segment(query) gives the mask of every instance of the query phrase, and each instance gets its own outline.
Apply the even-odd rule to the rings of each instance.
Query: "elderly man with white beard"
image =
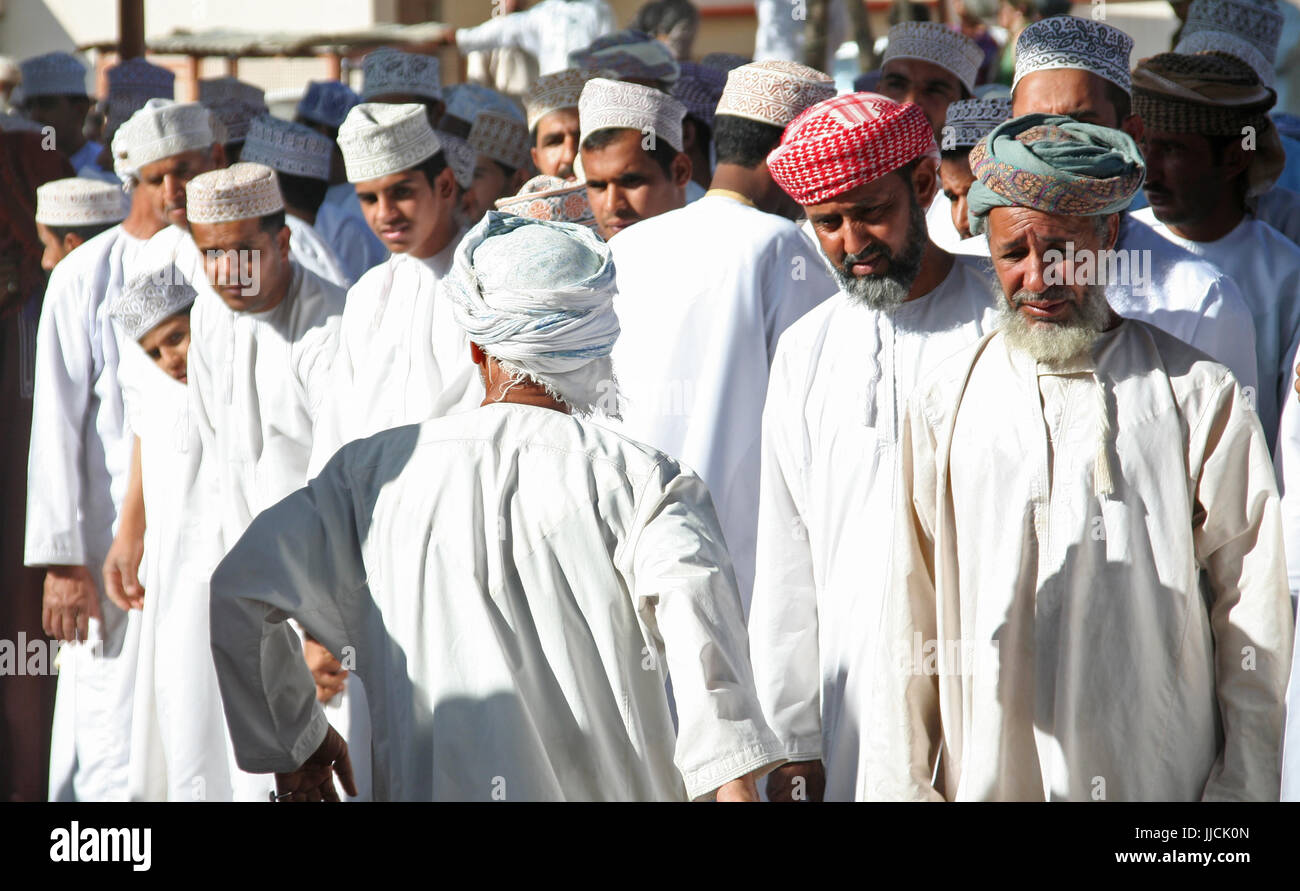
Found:
[[[841,290],[787,328],[777,344],[763,413],[755,577],[749,624],[757,686],[767,719],[793,763],[777,769],[767,783],[768,796],[776,800],[822,798],[845,801],[865,797],[862,755],[872,730],[858,706],[869,686],[870,665],[864,661],[877,628],[890,552],[896,445],[903,403],[915,382],[933,366],[991,330],[995,307],[990,281],[976,258],[951,256],[929,240],[924,211],[938,188],[938,148],[921,107],[868,93],[854,93],[817,103],[791,122],[767,163],[773,179],[803,207]]]
[[[937,368],[911,395],[900,443],[900,482],[889,598],[875,660],[877,682],[869,709],[876,729],[867,772],[873,797],[891,799],[1013,800],[1276,800],[1279,792],[1279,753],[1292,629],[1278,498],[1265,433],[1232,371],[1146,322],[1119,317],[1106,302],[1106,291],[1058,254],[1071,244],[1077,258],[1113,247],[1125,208],[1146,172],[1136,145],[1126,133],[1057,116],[1029,113],[997,127],[972,152],[971,218],[977,231],[987,227],[993,262],[1004,296],[1001,328]]]
[[[755,778],[783,759],[754,694],[737,584],[707,489],[698,477],[667,456],[577,417],[618,404],[609,356],[620,329],[612,304],[616,274],[608,247],[589,228],[492,212],[462,240],[446,285],[487,391],[481,408],[392,430],[344,446],[309,485],[264,513],[213,575],[212,644],[238,761],[249,771],[277,771],[281,800],[333,800],[332,771],[349,786],[351,766],[346,747],[314,700],[314,686],[284,619],[291,616],[333,653],[352,652],[371,707],[375,798],[414,800],[616,800],[755,799]],[[679,729],[675,733],[664,684],[672,673]]]

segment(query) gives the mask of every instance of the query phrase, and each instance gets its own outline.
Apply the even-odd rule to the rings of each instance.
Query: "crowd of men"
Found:
[[[801,64],[718,54],[680,62],[661,39],[594,19],[584,40],[539,42],[540,74],[520,103],[483,86],[442,86],[437,57],[384,47],[366,55],[360,96],[339,82],[310,83],[291,122],[270,115],[258,89],[228,77],[200,84],[199,102],[175,102],[171,73],[140,58],[110,68],[106,145],[64,136],[87,107],[84,67],[60,52],[22,62],[27,117],[1,116],[8,236],[50,275],[5,265],[4,372],[6,530],[25,528],[23,553],[4,536],[4,626],[31,643],[0,653],[8,795],[61,800],[1300,800],[1300,693],[1287,711],[1300,574],[1300,196],[1275,184],[1300,159],[1270,113],[1280,18],[1274,0],[1193,0],[1180,45],[1133,64],[1131,37],[1095,18],[1050,16],[1019,34],[1012,90],[976,88],[985,52],[957,29],[921,21],[893,27],[875,92],[838,93],[829,75]],[[460,50],[529,45],[519,12],[455,36]]]

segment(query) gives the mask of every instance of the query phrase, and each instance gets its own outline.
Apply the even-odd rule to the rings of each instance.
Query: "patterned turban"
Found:
[[[590,413],[598,407],[616,417],[613,375],[609,357],[621,329],[611,301],[615,294],[615,269],[609,248],[590,228],[570,223],[542,221],[491,210],[463,237],[445,284],[453,303],[456,320],[474,344],[506,366],[508,372],[542,383],[550,393],[581,413]]]
[[[801,205],[815,205],[875,180],[923,156],[939,157],[931,126],[921,108],[913,103],[902,104],[873,93],[852,93],[823,101],[806,109],[787,126],[780,145],[767,156],[769,170],[776,183]]]
[[[1263,84],[1249,64],[1233,56],[1216,52],[1190,55],[1165,53],[1142,61],[1133,73],[1133,110],[1148,129],[1173,133],[1193,133],[1209,136],[1242,136],[1245,127],[1254,127],[1256,143],[1248,176],[1248,197],[1256,197],[1271,188],[1281,174],[1286,155],[1276,129],[1267,114],[1275,99],[1274,91]]]
[[[1146,172],[1140,152],[1132,138],[1123,131],[1079,122],[1065,116],[1031,113],[1007,121],[995,128],[971,150],[969,160],[976,182],[971,185],[967,198],[971,233],[978,234],[984,230],[984,219],[992,208],[1000,206],[1020,206],[1060,215],[1087,216],[1105,215],[1125,210],[1142,183]]]
[[[596,223],[588,198],[585,181],[569,182],[557,177],[542,174],[534,177],[523,185],[517,195],[499,199],[495,203],[497,210],[538,220],[575,223],[595,229]]]

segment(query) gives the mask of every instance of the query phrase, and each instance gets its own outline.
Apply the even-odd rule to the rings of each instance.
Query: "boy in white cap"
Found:
[[[50,797],[54,800],[120,800],[126,797],[129,728],[138,623],[101,593],[100,570],[108,559],[118,515],[127,486],[133,439],[124,415],[118,372],[119,342],[107,315],[112,302],[143,256],[148,239],[185,218],[183,184],[189,176],[215,165],[220,157],[203,107],[154,99],[120,127],[113,142],[118,171],[132,191],[128,218],[74,250],[51,273],[38,333],[25,548],[26,565],[46,568],[45,630],[61,640],[96,640],[102,644],[102,655],[82,646],[69,649],[60,670],[51,756]]]
[[[686,186],[693,170],[689,157],[683,152],[682,123],[686,109],[679,101],[652,87],[595,77],[584,85],[579,105],[581,125],[580,156],[590,201],[601,236],[607,240],[639,221],[686,205]]]
[[[86,90],[86,66],[66,52],[53,52],[24,60],[21,64],[25,110],[33,120],[53,129],[56,149],[64,154],[78,173],[85,167],[92,165],[104,146],[87,140],[83,133],[85,119],[93,103]]]
[[[45,249],[42,259],[42,268],[49,272],[75,248],[126,219],[128,203],[120,187],[79,177],[53,181],[37,188],[37,210],[35,218],[38,235]]]
[[[782,759],[756,699],[734,576],[705,485],[675,460],[578,417],[617,402],[608,355],[620,329],[611,301],[616,286],[609,249],[589,228],[490,212],[462,241],[446,290],[481,371],[487,398],[473,411],[379,434],[345,446],[310,484],[261,516],[212,577],[212,649],[239,762],[246,769],[275,773],[283,801],[333,799],[332,772],[348,783],[352,757],[374,761],[377,800],[756,800],[755,779]],[[373,703],[374,746],[350,753],[317,704],[284,620],[291,615],[335,651],[352,648]],[[664,690],[671,671],[679,721],[675,729]]]
[[[439,59],[435,56],[419,53],[410,53],[387,47],[382,47],[367,54],[363,63],[362,101],[370,103],[402,104],[417,103],[425,107],[430,125],[437,126],[446,109],[440,75]]]
[[[768,173],[766,157],[780,142],[782,131],[802,110],[834,95],[833,81],[821,72],[793,62],[770,61],[747,64],[730,72],[713,121],[718,161],[709,191],[698,201],[638,223],[610,242],[618,272],[619,291],[614,304],[624,328],[613,357],[626,403],[619,432],[680,458],[708,483],[735,567],[743,606],[749,608],[757,522],[761,420],[770,362],[781,334],[789,325],[836,292],[836,286],[814,248],[791,220],[798,208]]]
[[[306,126],[277,119],[268,114],[259,116],[251,122],[241,154],[243,161],[265,164],[275,170],[285,205],[286,221],[291,233],[290,250],[296,260],[322,278],[346,289],[352,284],[333,251],[313,226],[327,192],[333,143],[326,137]]]
[[[105,145],[93,164],[79,170],[78,175],[102,180],[117,185],[122,184],[115,172],[111,144],[118,128],[151,99],[158,98],[173,100],[175,75],[166,68],[150,63],[138,56],[106,69],[105,73],[108,84],[105,135]]]

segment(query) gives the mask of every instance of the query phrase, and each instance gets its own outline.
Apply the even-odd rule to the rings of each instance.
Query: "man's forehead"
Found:
[[[1098,118],[1107,121],[1113,120],[1118,113],[1107,96],[1107,81],[1095,73],[1080,69],[1061,68],[1040,70],[1024,75],[1014,89],[1012,115],[1017,116],[1034,112],[1039,112]]]
[[[822,203],[805,207],[808,217],[846,212],[858,207],[866,207],[876,205],[892,196],[904,186],[896,171],[891,172]]]
[[[626,171],[644,171],[657,166],[642,145],[642,135],[640,131],[629,129],[620,129],[610,142],[596,148],[581,148],[584,169],[589,179],[593,177],[600,179],[615,177]]]
[[[548,112],[539,119],[536,127],[539,133],[548,130],[577,130],[579,126],[579,115],[577,107],[555,109]]]
[[[892,75],[904,77],[912,81],[923,83],[938,80],[950,84],[956,91],[961,92],[961,83],[956,74],[938,64],[920,59],[906,58],[892,58],[881,67],[882,78]]]
[[[991,208],[988,217],[988,231],[990,243],[1014,243],[1024,241],[1032,234],[1037,240],[1054,241],[1074,238],[1082,233],[1091,231],[1095,218],[1086,216],[1056,214],[1021,206]]]
[[[245,219],[226,221],[215,223],[195,223],[191,222],[190,226],[192,235],[196,242],[207,242],[256,237],[262,231],[260,218],[252,217]]]
[[[208,153],[202,150],[189,150],[143,165],[140,169],[141,177],[146,178],[166,173],[184,166],[193,166],[203,164],[208,157]]]
[[[406,184],[413,180],[417,171],[413,170],[403,170],[374,179],[354,183],[357,192],[378,192],[393,188],[400,185]]]

